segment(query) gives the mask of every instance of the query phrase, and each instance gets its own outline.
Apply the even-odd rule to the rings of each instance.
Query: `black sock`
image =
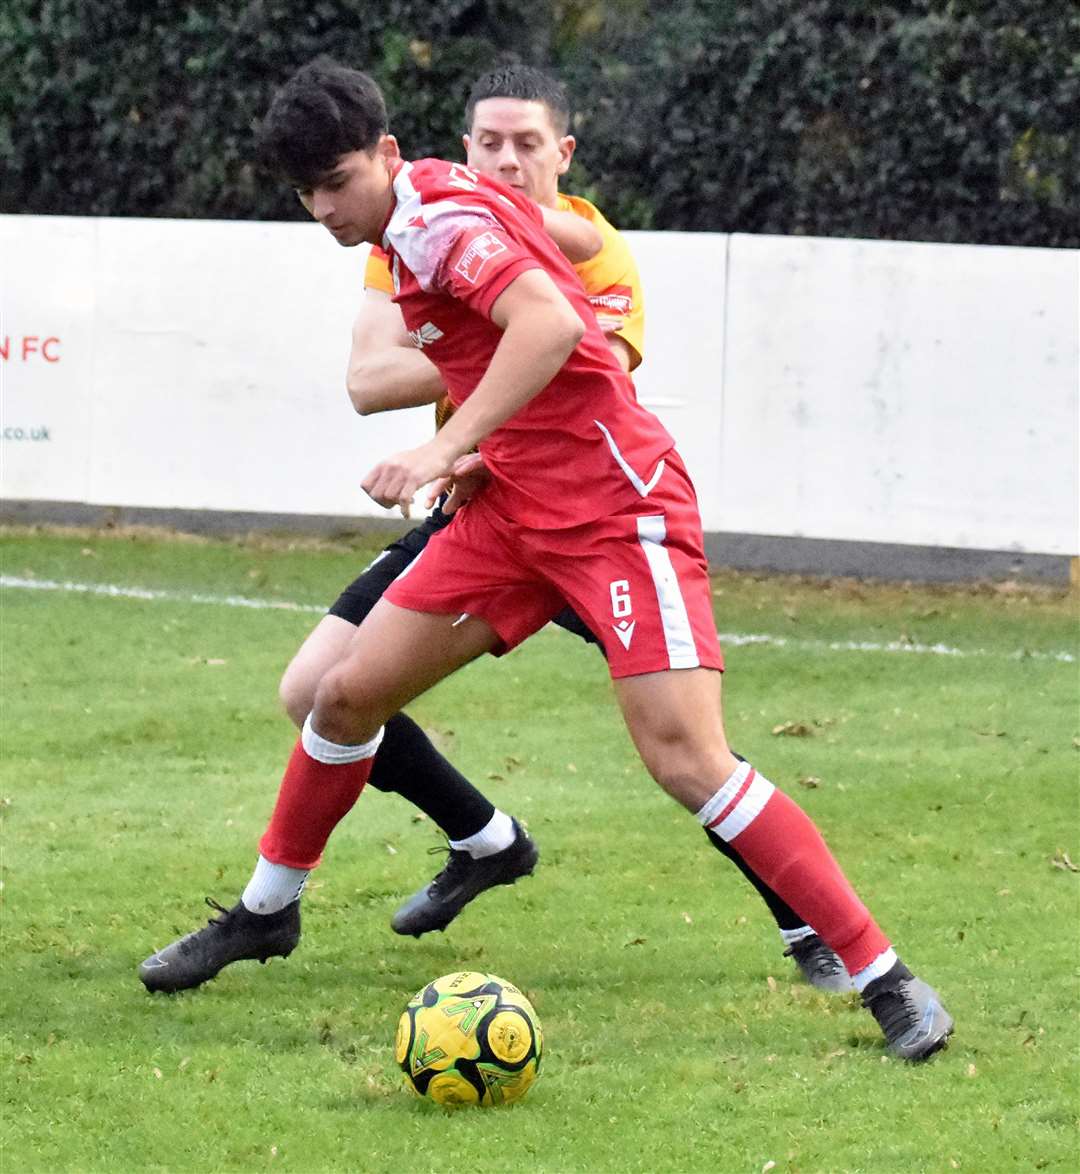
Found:
[[[426,814],[454,841],[463,840],[483,829],[494,815],[495,807],[453,765],[438,752],[422,729],[404,713],[398,713],[386,722],[384,737],[375,759],[370,779],[370,785],[384,792],[396,792]]]
[[[795,930],[805,926],[806,922],[788,905],[754,872],[733,846],[706,827],[706,833],[713,846],[735,864],[758,892],[764,901],[781,930]]]

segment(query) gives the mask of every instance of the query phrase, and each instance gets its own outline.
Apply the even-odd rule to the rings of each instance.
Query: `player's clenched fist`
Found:
[[[436,439],[422,446],[396,454],[376,465],[363,480],[362,487],[374,501],[387,508],[399,507],[404,517],[408,517],[413,497],[420,488],[437,478],[450,475],[454,458],[443,453]]]

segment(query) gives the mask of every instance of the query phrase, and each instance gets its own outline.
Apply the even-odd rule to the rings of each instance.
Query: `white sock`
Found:
[[[886,974],[898,961],[895,951],[890,947],[885,950],[867,966],[851,976],[856,990],[861,993],[869,983]]]
[[[270,862],[260,855],[252,876],[241,897],[244,907],[251,912],[265,915],[278,912],[300,897],[309,874],[308,870],[294,868]]]
[[[814,929],[807,925],[792,930],[782,929],[779,931],[785,946],[791,946],[797,942],[814,935],[815,933]]]
[[[451,848],[460,851],[467,851],[473,859],[478,859],[492,855],[509,847],[515,840],[516,834],[511,817],[496,808],[490,821],[478,832],[460,841],[449,841]]]

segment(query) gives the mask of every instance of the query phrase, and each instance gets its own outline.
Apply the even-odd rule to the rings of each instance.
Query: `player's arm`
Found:
[[[564,255],[572,264],[580,264],[591,259],[599,253],[604,243],[601,233],[590,221],[572,211],[554,209],[540,205],[544,227]]]
[[[356,411],[362,415],[434,403],[446,392],[437,369],[414,344],[407,331],[399,308],[383,290],[365,289],[363,305],[354,323],[346,381],[349,397]]]
[[[535,397],[557,374],[585,334],[584,323],[547,273],[535,267],[518,274],[499,294],[491,307],[490,318],[504,332],[489,364],[473,392],[429,443],[379,463],[366,477],[362,487],[379,503],[388,507],[399,505],[406,511],[417,489],[438,477],[449,474],[455,462]]]
[[[605,334],[605,339],[614,355],[624,372],[629,373],[633,365],[634,353],[629,344],[617,334]]]

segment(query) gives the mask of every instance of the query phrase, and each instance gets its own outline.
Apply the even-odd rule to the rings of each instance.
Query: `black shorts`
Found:
[[[387,546],[365,570],[341,593],[328,612],[358,627],[390,585],[423,550],[432,536],[450,523],[452,515],[447,517],[437,505],[424,522]],[[553,619],[554,623],[591,644],[600,645],[596,637],[571,608],[566,608]]]
[[[432,536],[450,523],[451,517],[444,514],[437,505],[430,515],[419,525],[388,545],[342,593],[329,609],[328,614],[341,618],[358,627],[390,585],[423,550]]]

